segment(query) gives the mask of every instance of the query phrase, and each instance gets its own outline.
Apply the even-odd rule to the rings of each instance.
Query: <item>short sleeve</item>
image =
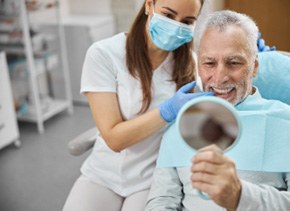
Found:
[[[81,88],[80,93],[90,92],[116,92],[116,73],[114,69],[113,63],[107,52],[97,43],[94,43],[88,50],[86,54],[84,62],[82,71],[81,84]]]

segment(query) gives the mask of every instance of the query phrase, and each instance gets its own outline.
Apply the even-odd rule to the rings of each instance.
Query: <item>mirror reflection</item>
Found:
[[[215,144],[223,150],[227,150],[235,141],[238,135],[239,131],[238,122],[234,114],[227,108],[225,106],[218,103],[209,101],[210,102],[199,102],[191,106],[184,111],[180,119],[179,125],[180,133],[186,143],[191,147],[196,150],[212,144]]]

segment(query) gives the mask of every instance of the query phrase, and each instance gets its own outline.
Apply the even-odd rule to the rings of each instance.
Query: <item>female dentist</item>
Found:
[[[95,43],[88,49],[84,63],[81,84],[81,92],[87,96],[92,114],[99,132],[92,153],[81,166],[81,175],[75,183],[62,210],[66,211],[143,211],[149,189],[162,134],[166,125],[174,120],[181,106],[191,99],[204,95],[212,95],[212,93],[189,93],[195,86],[194,77],[195,65],[192,53],[192,44],[194,25],[203,4],[203,0],[145,0],[144,4],[138,14],[129,33],[121,33],[107,39]]]

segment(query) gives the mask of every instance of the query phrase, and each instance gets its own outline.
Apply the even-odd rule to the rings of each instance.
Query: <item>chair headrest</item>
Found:
[[[279,100],[290,105],[290,57],[287,56],[277,51],[271,51],[267,52],[262,52],[258,54],[259,64],[259,71],[253,82],[254,82],[254,85],[258,87],[261,94],[264,98],[268,99],[272,99]]]

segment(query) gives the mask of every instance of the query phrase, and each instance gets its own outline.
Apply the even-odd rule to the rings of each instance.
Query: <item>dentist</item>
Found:
[[[168,123],[174,120],[179,110],[187,101],[202,95],[213,95],[209,92],[199,93],[190,93],[195,86],[194,78],[195,66],[192,51],[192,41],[195,22],[203,4],[203,0],[146,0],[136,18],[129,33],[121,33],[107,39],[95,43],[88,49],[84,63],[81,84],[81,93],[87,96],[93,117],[98,129],[97,139],[92,152],[81,167],[81,175],[74,184],[64,206],[63,211],[122,211],[143,211],[151,182],[161,138]]]

